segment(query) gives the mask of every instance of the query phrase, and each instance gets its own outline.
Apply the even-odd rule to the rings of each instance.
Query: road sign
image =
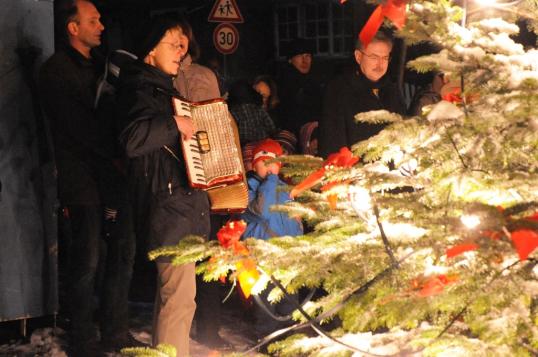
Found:
[[[216,48],[220,53],[225,54],[229,54],[233,53],[237,49],[239,41],[239,32],[233,24],[227,23],[222,23],[217,26],[214,31],[213,36],[213,41]]]
[[[237,5],[236,0],[216,0],[214,5],[208,18],[208,22],[218,22],[239,23],[243,23],[244,20],[239,9]]]

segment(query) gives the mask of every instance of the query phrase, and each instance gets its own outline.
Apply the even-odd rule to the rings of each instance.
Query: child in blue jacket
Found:
[[[266,239],[283,236],[295,236],[303,234],[302,224],[296,219],[289,217],[285,212],[274,212],[270,210],[271,205],[283,204],[291,200],[288,191],[282,189],[286,185],[278,176],[281,166],[280,162],[265,163],[267,160],[274,159],[282,154],[282,148],[279,143],[271,139],[264,139],[253,149],[253,171],[248,172],[249,205],[242,217],[247,223],[247,227],[243,235],[246,238]],[[256,329],[258,337],[262,337],[286,325],[281,322],[276,321],[265,312],[259,305],[255,305]],[[274,314],[286,315],[294,310],[294,304],[283,298],[278,304],[269,305],[266,301],[265,306]],[[265,302],[269,291],[274,287],[270,284],[260,295]]]
[[[256,146],[253,151],[253,160],[252,162],[253,170],[248,173],[249,201],[248,207],[242,217],[247,223],[247,227],[243,235],[246,238],[252,237],[260,239],[268,239],[273,237],[288,236],[294,236],[303,234],[302,226],[297,219],[291,218],[284,212],[271,212],[270,207],[277,204],[283,204],[291,200],[288,191],[282,189],[286,185],[278,176],[281,166],[281,162],[273,162],[266,165],[267,160],[274,159],[282,154],[282,149],[279,143],[271,139],[265,139]]]

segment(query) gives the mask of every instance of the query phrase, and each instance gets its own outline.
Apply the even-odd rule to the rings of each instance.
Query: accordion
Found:
[[[228,109],[227,105],[223,99],[217,99],[203,102],[193,103],[174,96],[173,103],[175,114],[179,116],[191,116],[197,130],[189,140],[183,140],[181,135],[181,143],[188,176],[191,187],[205,190],[208,194],[210,200],[212,212],[221,213],[239,213],[244,211],[248,204],[248,187],[246,183],[239,142],[239,137],[236,124]]]

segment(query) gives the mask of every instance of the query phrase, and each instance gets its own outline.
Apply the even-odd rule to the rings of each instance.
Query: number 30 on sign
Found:
[[[225,54],[229,54],[233,53],[237,49],[239,41],[239,35],[238,31],[234,25],[230,23],[220,23],[215,29],[213,35],[213,41],[216,48],[220,53]]]

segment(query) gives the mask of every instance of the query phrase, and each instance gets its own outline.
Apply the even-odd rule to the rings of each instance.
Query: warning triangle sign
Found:
[[[237,5],[236,0],[216,0],[214,5],[208,18],[208,22],[220,22],[241,23],[245,22],[241,14]]]

